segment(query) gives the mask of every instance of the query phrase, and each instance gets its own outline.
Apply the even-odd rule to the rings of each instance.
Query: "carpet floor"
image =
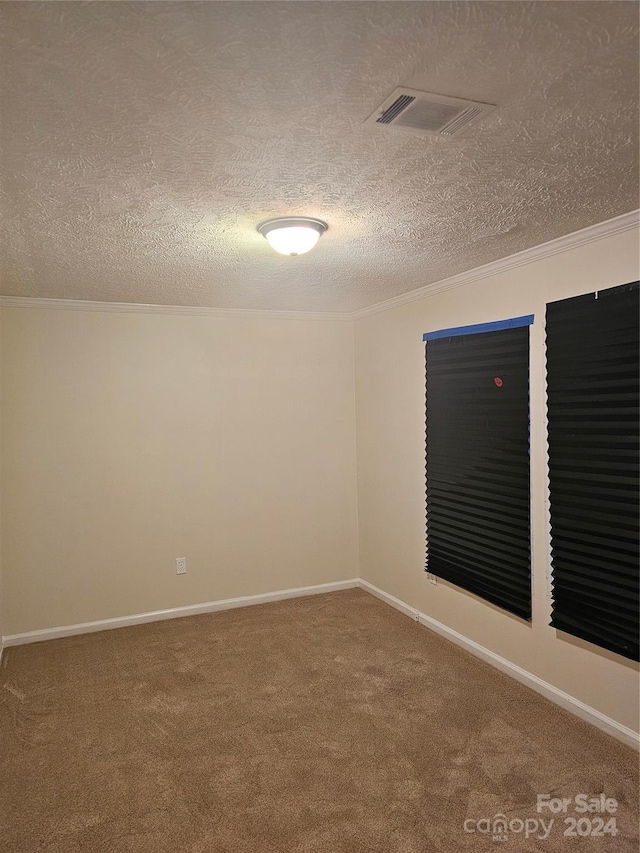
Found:
[[[380,853],[457,853],[489,850],[637,853],[637,754],[362,591],[347,591],[9,648],[0,674],[0,849],[5,853]],[[614,813],[576,813],[575,795],[602,795],[618,801]],[[566,812],[536,811],[538,793],[571,800]],[[498,814],[506,816],[507,826],[493,823]]]

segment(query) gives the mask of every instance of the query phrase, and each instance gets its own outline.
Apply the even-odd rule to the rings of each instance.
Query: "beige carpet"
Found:
[[[405,853],[479,851],[637,851],[637,756],[632,750],[590,727],[365,593],[349,591],[7,649],[0,684],[0,730],[1,734],[0,849],[5,853],[281,853]],[[564,797],[602,794],[617,800],[617,837],[564,837],[564,814],[557,815],[545,840],[530,821],[554,816],[536,812],[536,794]],[[480,830],[500,812],[514,825],[505,843]],[[599,828],[594,816],[581,829]]]

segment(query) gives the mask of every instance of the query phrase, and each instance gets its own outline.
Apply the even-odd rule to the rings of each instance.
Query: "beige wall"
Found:
[[[363,578],[632,729],[638,731],[638,666],[562,634],[548,626],[550,609],[546,575],[549,556],[545,427],[544,303],[638,279],[638,234],[633,230],[431,297],[356,321],[356,411],[357,415],[360,572]],[[531,449],[532,471],[533,617],[530,625],[447,583],[430,584],[423,571],[425,551],[424,402],[424,331],[504,319],[534,312],[536,322],[531,328]]]
[[[4,307],[2,311],[4,556],[4,635],[357,577],[357,561],[353,325],[348,322],[221,318]],[[187,556],[188,574],[176,577],[175,557]]]

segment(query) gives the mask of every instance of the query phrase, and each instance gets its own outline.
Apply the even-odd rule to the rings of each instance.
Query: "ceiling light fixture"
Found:
[[[318,219],[307,217],[282,217],[268,220],[260,224],[257,229],[267,240],[273,249],[279,253],[291,256],[301,255],[311,250],[328,227],[326,223]]]

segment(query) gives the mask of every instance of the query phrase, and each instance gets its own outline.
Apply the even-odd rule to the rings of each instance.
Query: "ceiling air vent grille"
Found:
[[[482,103],[407,89],[396,89],[382,105],[365,123],[379,127],[391,127],[419,135],[430,135],[451,136],[459,134],[473,123],[479,120],[495,109],[494,105]]]
[[[391,122],[415,100],[414,96],[405,95],[401,95],[385,110],[380,114],[376,120],[379,123],[387,124]]]

